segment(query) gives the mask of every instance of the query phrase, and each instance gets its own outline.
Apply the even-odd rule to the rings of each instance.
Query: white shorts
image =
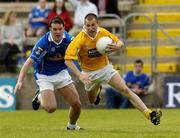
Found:
[[[92,90],[98,85],[102,83],[108,83],[112,77],[113,76],[117,73],[118,73],[114,68],[113,70],[113,66],[110,64],[108,64],[108,65],[101,69],[95,71],[91,71],[87,72],[88,71],[82,71],[82,73],[87,74],[90,76],[92,82],[89,84],[85,85],[85,89],[87,92]]]
[[[48,90],[46,89],[54,91],[55,89],[59,89],[68,85],[69,84],[73,83],[72,79],[71,78],[71,77],[66,69],[64,70],[63,70],[57,74],[50,76],[45,75],[41,74],[38,74],[37,72],[36,76],[37,78],[36,83],[38,84],[40,91],[40,92],[44,90]]]

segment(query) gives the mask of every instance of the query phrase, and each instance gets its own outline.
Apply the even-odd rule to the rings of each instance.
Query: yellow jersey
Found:
[[[95,37],[95,38],[90,37],[85,31],[86,30],[82,30],[72,41],[68,46],[67,51],[66,49],[65,59],[78,59],[79,62],[82,70],[88,71],[92,71],[100,69],[106,66],[109,62],[108,58],[106,54],[103,54],[103,55],[98,52],[96,48],[96,43],[98,39],[104,36],[106,36],[110,37],[113,41],[117,43],[119,41],[118,37],[103,28],[98,28],[98,31]]]

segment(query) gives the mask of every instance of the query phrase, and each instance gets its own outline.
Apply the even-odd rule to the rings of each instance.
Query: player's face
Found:
[[[57,24],[52,23],[51,26],[50,31],[51,29],[53,40],[57,42],[60,42],[61,38],[62,39],[65,28],[64,28],[63,24],[61,24],[55,23]]]
[[[85,28],[88,34],[89,35],[93,37],[96,35],[98,26],[97,20],[94,18],[91,20],[85,20]]]
[[[135,63],[134,67],[135,65],[135,71],[138,75],[139,74],[141,73],[143,69],[143,65],[140,63]]]

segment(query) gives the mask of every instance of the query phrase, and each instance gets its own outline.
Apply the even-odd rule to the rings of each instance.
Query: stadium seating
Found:
[[[153,20],[154,16],[155,13],[157,16],[157,21],[159,22],[163,22],[176,21],[180,21],[180,13],[178,12],[163,12],[153,13],[149,12],[145,14]],[[143,23],[148,21],[143,17],[136,17],[132,20],[135,22]]]
[[[165,5],[166,4],[180,4],[180,1],[178,0],[139,0],[139,3],[142,4],[155,4],[153,5],[161,4]]]
[[[153,8],[153,12],[157,10],[157,16],[158,22],[162,23],[175,22],[179,24],[180,19],[180,15],[177,7],[173,12],[167,12],[170,10],[166,10],[162,12],[161,13],[161,8],[155,7],[158,5],[162,5],[162,6],[170,4],[171,4],[172,7],[172,4],[176,5],[180,4],[180,0],[139,0],[140,5],[139,10],[136,4],[134,6],[137,9],[133,9],[133,7],[134,1],[132,0],[119,0],[118,4],[119,10],[123,11],[130,11],[134,12],[143,10],[142,11],[142,12],[146,11],[148,16],[153,19],[153,14],[151,8]],[[140,58],[136,55],[141,55],[142,58],[146,57],[150,58],[151,53],[151,49],[149,45],[151,43],[147,44],[143,44],[143,40],[145,39],[150,40],[151,35],[150,30],[149,30],[150,26],[142,28],[142,27],[137,28],[128,30],[127,34],[128,38],[127,42],[130,40],[134,40],[134,42],[141,40],[141,45],[126,44],[127,59],[128,58]],[[32,2],[23,3],[19,2],[20,3],[1,3],[0,6],[0,23],[1,25],[3,18],[2,20],[3,15],[7,9],[13,9],[17,14],[18,19],[24,24],[25,28],[27,27],[27,20],[28,14],[31,9],[33,6],[37,5],[37,1],[36,3]],[[163,43],[160,45],[158,45],[158,51],[157,55],[158,55],[157,59],[164,57],[162,56],[169,57],[178,57],[179,55],[177,51],[177,47],[170,44],[167,45]],[[99,21],[100,25],[107,28],[119,28],[121,24],[122,23],[116,19],[118,18],[110,19],[111,20],[107,19],[100,18],[103,19]],[[175,26],[171,25],[174,28],[168,27],[164,29],[169,33],[169,35],[175,38],[180,36],[180,29]],[[130,25],[130,27],[136,24],[138,24],[142,26],[149,23],[142,17],[134,17]],[[29,37],[26,41],[26,45],[33,46],[35,42],[36,42],[38,38],[34,37]],[[159,31],[158,32],[158,38],[164,39],[168,39]],[[151,61],[151,60],[150,60],[146,63],[147,68]],[[52,7],[53,2],[49,2],[48,5]],[[130,62],[127,60],[128,65],[127,66],[132,63],[132,59]],[[171,64],[169,64],[164,67],[167,67],[167,71],[170,65]],[[172,64],[177,64],[175,60]],[[174,67],[173,69],[168,71],[175,71]],[[71,11],[73,9],[69,8],[67,8]],[[160,68],[160,72],[164,70]],[[145,10],[147,10],[147,6],[149,7],[148,11]],[[169,8],[165,8],[163,9],[167,9]],[[162,63],[157,63],[160,64]],[[114,33],[114,29],[113,30]]]
[[[22,17],[20,18],[25,17],[27,18],[29,16],[27,16],[30,11],[34,6],[38,4],[38,2],[21,2],[13,3],[15,2],[11,2],[9,3],[0,3],[0,17],[2,17],[7,10],[12,10],[16,12],[17,13],[17,17]],[[48,2],[48,4],[51,8],[53,4],[53,2]]]
[[[180,35],[180,24],[179,26],[180,18],[180,0],[139,0],[139,4],[133,6],[131,13],[138,13],[147,15],[153,22],[154,16],[155,13],[157,16],[157,21],[163,30],[167,34],[173,39],[170,40],[174,40],[174,43],[167,38],[168,37],[163,34],[163,32],[158,29],[157,32],[157,58],[156,56],[157,64],[157,71],[163,73],[174,73],[179,71],[179,62],[180,56],[179,52],[178,52],[180,48],[178,45],[180,45],[178,39],[179,41]],[[142,59],[145,63],[144,67],[144,71],[149,74],[151,74],[151,63],[152,59],[151,54],[151,31],[153,30],[150,30],[151,26],[149,22],[147,21],[145,17],[141,16],[135,16],[128,21],[127,28],[127,33],[126,31],[127,36],[125,52],[126,52],[126,58],[124,59],[122,55],[122,64],[119,65],[115,63],[116,68],[123,72],[126,67],[126,71],[134,69],[133,68],[133,61],[138,58]],[[127,65],[128,66],[123,66],[123,60],[127,60],[125,61]],[[121,58],[118,58],[119,62],[120,62]]]
[[[103,27],[107,29],[113,33],[117,34],[118,36],[119,34],[119,32],[121,28],[122,24],[119,16],[118,16],[114,14],[104,14],[106,15],[101,15],[98,17],[99,21],[99,25],[102,27]]]
[[[151,37],[151,30],[147,29],[136,29],[132,30],[129,30],[127,33],[128,38],[137,39],[143,39],[141,38],[146,39],[150,39]],[[170,36],[174,38],[180,36],[180,29],[165,29],[165,33],[166,31]],[[157,37],[160,38],[167,38],[159,29],[157,32]]]
[[[151,55],[151,47],[149,46],[141,46],[137,47],[133,46],[128,46],[126,49],[126,53],[128,57],[140,57],[138,56],[145,57],[150,57]],[[177,53],[178,47],[176,46],[158,46],[157,51],[157,56],[160,57],[175,57],[179,55],[178,51]]]
[[[178,69],[178,65],[175,63],[167,62],[169,63],[158,63],[157,66],[157,72],[166,73],[176,73]],[[147,73],[147,74],[151,75],[152,71],[152,69],[151,71],[152,67],[150,63],[148,64],[144,64],[143,72]],[[126,67],[126,71],[134,70],[134,64],[127,64]],[[114,67],[116,69],[120,72],[122,71],[120,70],[124,70],[124,67],[118,64],[115,64]]]

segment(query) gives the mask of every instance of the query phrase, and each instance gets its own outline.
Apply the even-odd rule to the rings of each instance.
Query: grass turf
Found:
[[[68,110],[57,110],[54,114],[49,114],[42,110],[36,111],[26,110],[28,111],[20,111],[0,112],[0,138],[180,138],[180,110],[176,109],[169,109],[163,110],[163,115],[160,126],[155,126],[148,121],[141,113],[134,109],[118,110],[103,110],[97,109],[89,110],[83,109],[78,123],[82,127],[86,130],[78,131],[67,131],[66,129]]]

